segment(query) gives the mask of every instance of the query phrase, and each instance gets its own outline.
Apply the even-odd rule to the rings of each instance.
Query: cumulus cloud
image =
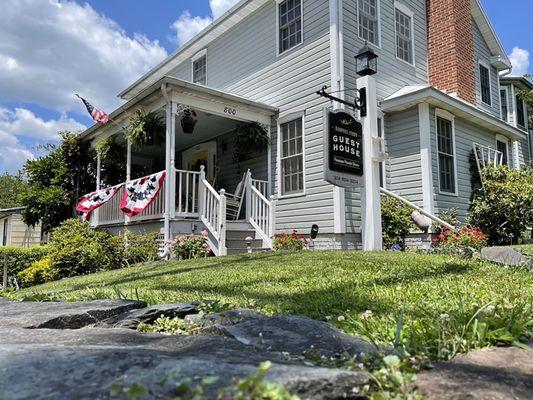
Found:
[[[520,47],[515,46],[509,56],[509,58],[513,67],[512,75],[517,76],[522,76],[528,73],[528,69],[530,64],[529,57],[529,53],[527,50],[519,48]]]
[[[46,121],[36,115],[30,110],[23,108],[16,108],[12,110],[5,108],[0,108],[0,165],[3,165],[8,171],[13,172],[17,171],[27,159],[32,159],[34,156],[30,149],[21,142],[21,138],[36,143],[56,142],[58,138],[58,132],[63,131],[83,131],[86,127],[75,120],[65,115],[61,115],[59,119],[51,119]]]
[[[176,40],[179,46],[181,46],[187,42],[213,22],[213,20],[218,18],[222,15],[240,0],[211,0],[209,1],[211,12],[211,16],[199,17],[201,16],[192,16],[188,10],[184,11],[179,18],[179,19],[174,22],[171,27],[176,33]]]
[[[3,0],[0,18],[0,102],[22,103],[36,103],[47,108],[63,112],[70,111],[85,112],[81,103],[73,94],[80,93],[97,105],[109,112],[121,103],[115,95],[134,81],[151,67],[167,56],[167,52],[159,43],[139,34],[128,36],[116,22],[101,15],[88,4],[81,5],[72,1],[42,0]]]

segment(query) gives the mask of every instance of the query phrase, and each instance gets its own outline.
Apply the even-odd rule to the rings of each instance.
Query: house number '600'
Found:
[[[235,108],[227,107],[224,108],[224,113],[232,115],[236,115],[237,111]]]

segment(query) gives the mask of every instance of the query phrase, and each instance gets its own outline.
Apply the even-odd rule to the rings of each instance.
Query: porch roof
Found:
[[[421,85],[419,86],[406,86],[390,96],[384,99],[381,103],[381,110],[386,113],[389,112],[398,112],[412,107],[420,103],[427,103],[446,110],[459,117],[497,133],[504,135],[514,140],[526,139],[526,132],[519,129],[511,125],[497,117],[479,109],[475,106],[459,98],[450,95],[428,85]]]
[[[141,104],[151,111],[158,109],[166,104],[162,91],[165,87],[170,100],[183,105],[206,112],[237,120],[254,122],[267,123],[278,112],[278,108],[237,95],[205,86],[189,82],[170,76],[165,76],[142,91],[137,95],[115,110],[109,115],[110,119],[118,124],[128,118],[128,114]],[[90,140],[102,134],[109,133],[113,134],[118,128],[109,122],[106,126],[95,124],[81,133],[81,138]],[[233,112],[229,113],[224,110],[229,107]]]

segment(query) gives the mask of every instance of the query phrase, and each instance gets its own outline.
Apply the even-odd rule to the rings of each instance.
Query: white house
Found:
[[[127,125],[130,114],[138,108],[159,113],[166,121],[166,146],[127,147],[127,179],[139,178],[135,171],[154,172],[167,170],[164,193],[141,215],[128,219],[119,211],[120,193],[94,213],[92,223],[117,233],[127,228],[139,231],[159,231],[167,238],[180,233],[198,232],[207,227],[217,255],[244,250],[244,236],[255,235],[255,247],[270,248],[272,233],[296,230],[307,234],[314,223],[321,231],[315,243],[317,248],[361,248],[361,189],[343,189],[324,181],[324,110],[333,107],[331,102],[315,93],[324,86],[349,101],[356,94],[355,56],[366,42],[378,54],[377,99],[379,134],[384,140],[388,157],[381,166],[381,185],[436,215],[455,206],[461,219],[466,218],[471,193],[469,158],[474,149],[517,168],[531,160],[531,142],[525,125],[526,105],[516,106],[515,88],[532,88],[528,81],[502,78],[512,68],[503,48],[478,0],[242,0],[199,34],[119,94],[126,103],[109,115],[116,123],[88,128],[82,136],[94,144],[111,135],[123,136],[120,126]],[[249,123],[259,123],[268,133],[271,146],[237,164],[234,155],[234,129]],[[185,134],[180,123],[185,108],[196,111],[198,121],[193,134]],[[242,209],[236,217],[233,205]],[[508,105],[502,105],[503,92]]]

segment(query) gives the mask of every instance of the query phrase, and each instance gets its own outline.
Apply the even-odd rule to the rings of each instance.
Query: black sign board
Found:
[[[362,125],[351,115],[345,112],[328,112],[329,125],[328,150],[329,170],[359,176],[363,176],[363,158]]]

